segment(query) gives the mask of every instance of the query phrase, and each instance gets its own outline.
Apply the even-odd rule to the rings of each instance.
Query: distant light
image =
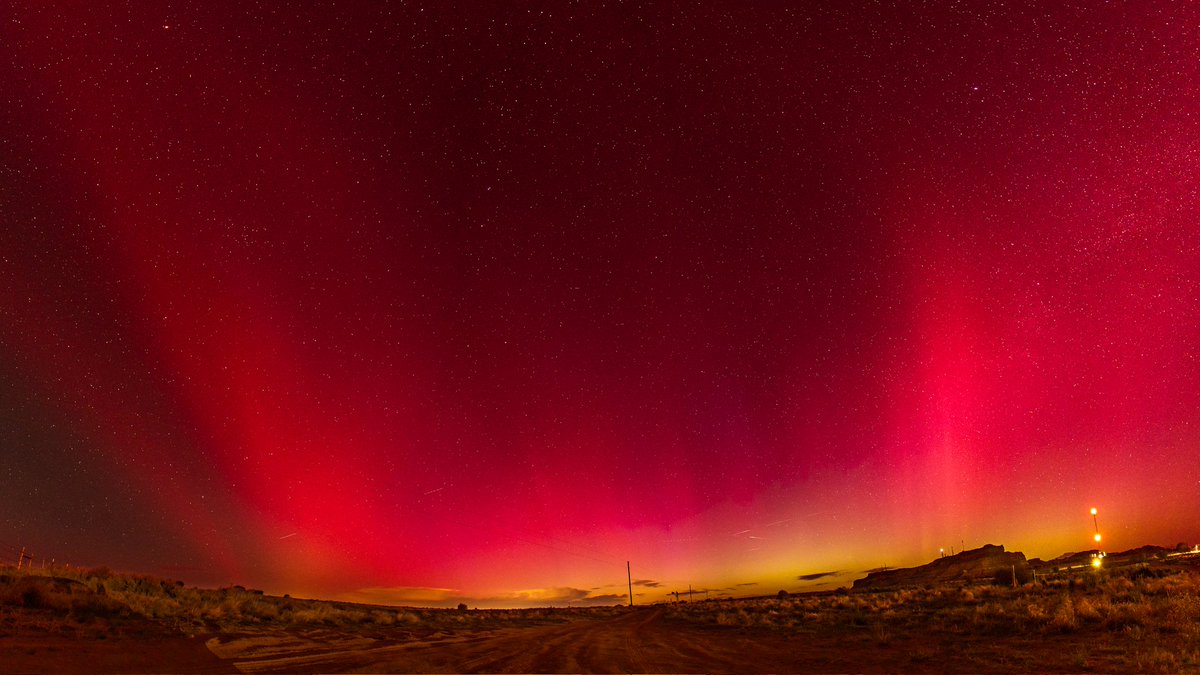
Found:
[[[1097,557],[1092,560],[1092,566],[1097,568],[1101,567],[1102,563],[1101,558]]]
[[[1101,535],[1098,533],[1097,532],[1094,536],[1094,541],[1099,542],[1101,541]]]
[[[1093,515],[1097,515],[1098,511],[1097,512],[1097,508],[1093,507],[1092,509],[1091,507],[1090,514]]]

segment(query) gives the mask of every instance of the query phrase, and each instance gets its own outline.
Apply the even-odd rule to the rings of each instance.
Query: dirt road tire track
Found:
[[[745,672],[754,660],[786,668],[787,656],[777,645],[764,645],[727,632],[720,634],[667,622],[662,608],[643,608],[606,619],[582,619],[563,624],[461,634],[437,639],[365,645],[353,636],[316,635],[296,641],[295,636],[276,636],[272,642],[245,638],[210,641],[210,649],[223,658],[231,660],[240,671],[250,673],[338,671],[404,672],[531,673]]]

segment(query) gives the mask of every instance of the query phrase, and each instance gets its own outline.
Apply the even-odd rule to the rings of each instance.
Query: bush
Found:
[[[997,569],[993,576],[993,584],[999,586],[1012,586],[1015,573],[1017,585],[1024,585],[1032,582],[1033,578],[1031,569],[1027,567],[1019,567],[1015,569],[1011,568]]]
[[[1053,615],[1050,625],[1061,630],[1069,632],[1078,627],[1078,621],[1075,610],[1074,604],[1069,595],[1063,598],[1061,603]]]
[[[376,610],[371,612],[371,620],[375,625],[387,626],[394,625],[397,619],[397,615],[395,613]]]
[[[46,595],[40,587],[36,585],[27,584],[19,593],[22,606],[28,608],[48,608],[48,604]]]

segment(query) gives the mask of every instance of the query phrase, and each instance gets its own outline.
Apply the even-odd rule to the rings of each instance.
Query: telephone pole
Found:
[[[630,566],[630,562],[627,560],[627,578],[629,591],[630,607],[633,607],[634,603],[633,600],[632,587]]]

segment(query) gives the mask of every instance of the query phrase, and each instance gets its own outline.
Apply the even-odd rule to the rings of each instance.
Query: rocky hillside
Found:
[[[1186,544],[1181,543],[1173,548],[1150,545],[1124,551],[1104,554],[1103,564],[1106,568],[1124,566],[1150,562],[1166,560],[1174,554],[1186,553],[1189,549]],[[1029,561],[1040,571],[1059,571],[1090,566],[1092,559],[1101,551],[1094,549],[1078,552],[1067,553],[1054,559],[1044,563],[1040,561]]]
[[[1010,571],[1015,567],[1018,577],[1023,580],[1029,577],[1030,568],[1023,553],[1005,551],[1003,545],[989,545],[940,558],[922,566],[871,572],[867,577],[854,581],[853,590],[878,590],[939,584],[958,581],[991,580],[1001,571]]]

